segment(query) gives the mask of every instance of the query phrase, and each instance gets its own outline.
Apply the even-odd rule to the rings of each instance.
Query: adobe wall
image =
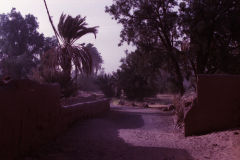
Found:
[[[60,89],[58,85],[41,85],[35,82],[28,80],[20,80],[16,81],[12,81],[8,84],[0,87],[0,159],[8,160],[35,149],[43,144],[47,143],[66,129],[75,121],[84,118],[96,116],[110,109],[109,102],[107,99],[89,102],[81,103],[75,105],[62,107],[60,104]]]
[[[191,109],[187,114],[184,121],[185,125],[185,134],[186,136],[206,134],[211,132],[224,130],[233,128],[240,127],[240,76],[220,75],[199,75],[197,85],[197,100]]]
[[[84,102],[72,105],[66,106],[64,106],[61,108],[62,112],[61,117],[63,118],[61,122],[62,124],[62,126],[69,126],[73,123],[78,120],[90,118],[99,116],[106,112],[110,110],[110,104],[108,99],[103,99],[105,100],[96,100],[89,102]]]

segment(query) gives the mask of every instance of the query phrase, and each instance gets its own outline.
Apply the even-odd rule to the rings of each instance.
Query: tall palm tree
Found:
[[[48,16],[49,20],[54,32],[59,44],[60,44],[58,37],[58,33],[53,23],[52,19],[50,15],[49,10],[47,6],[46,0],[42,0],[44,1],[44,3]]]
[[[79,15],[74,18],[68,15],[62,14],[59,21],[58,28],[59,38],[62,43],[61,47],[60,48],[59,57],[60,65],[62,68],[65,75],[71,75],[72,65],[72,63],[75,67],[75,71],[83,73],[82,72],[89,74],[92,72],[92,59],[90,54],[87,49],[85,49],[84,45],[80,44],[75,44],[75,42],[83,36],[90,33],[94,34],[96,38],[97,28],[98,27],[86,27],[87,23],[85,22],[86,18],[87,17],[83,17],[83,18]]]
[[[90,74],[92,71],[92,59],[89,53],[85,48],[83,44],[76,44],[75,42],[83,36],[90,33],[94,34],[95,38],[96,38],[97,29],[98,27],[97,26],[93,27],[87,27],[86,18],[87,17],[82,17],[79,15],[75,17],[75,18],[69,15],[62,14],[59,21],[57,29],[55,27],[51,18],[46,2],[46,0],[44,0],[44,2],[50,22],[55,34],[56,38],[58,39],[59,45],[57,49],[57,53],[59,65],[61,66],[63,73],[70,82],[71,78],[71,72],[74,66],[75,69],[77,73],[83,73]]]

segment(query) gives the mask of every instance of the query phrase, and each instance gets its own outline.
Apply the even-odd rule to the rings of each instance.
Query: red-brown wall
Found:
[[[109,110],[109,101],[105,99],[101,100],[76,104],[75,105],[62,107],[60,104],[60,90],[58,85],[44,85],[28,80],[15,80],[4,86],[0,86],[0,159],[8,160],[35,149],[41,145],[47,143],[63,131],[68,128],[70,124],[77,120],[98,115]]]
[[[199,75],[197,85],[197,101],[190,110],[187,114],[185,118],[185,136],[195,135],[199,135],[209,133],[211,132],[224,130],[239,127],[240,125],[240,76],[220,75]]]

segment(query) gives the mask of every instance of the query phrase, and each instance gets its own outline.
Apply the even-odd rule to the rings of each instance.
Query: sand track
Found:
[[[185,138],[181,132],[174,129],[173,119],[174,117],[171,112],[163,112],[157,109],[150,109],[127,107],[118,107],[111,107],[111,111],[102,117],[87,120],[82,122],[78,122],[62,136],[52,143],[43,147],[37,152],[24,158],[26,160],[203,160],[208,159],[215,160],[239,160],[237,147],[240,143],[240,137],[235,132],[240,133],[240,130],[232,131],[220,132],[202,136]]]

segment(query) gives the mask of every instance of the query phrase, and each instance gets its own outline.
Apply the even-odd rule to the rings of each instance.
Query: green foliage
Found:
[[[52,27],[59,44],[55,53],[56,53],[57,61],[56,60],[57,64],[56,66],[60,66],[61,70],[64,75],[64,81],[66,81],[66,86],[71,83],[75,85],[78,82],[74,81],[77,79],[77,75],[80,73],[85,73],[88,75],[92,73],[93,64],[92,63],[92,58],[90,54],[88,48],[87,50],[83,43],[79,45],[75,43],[78,40],[83,36],[90,33],[95,35],[94,36],[96,37],[97,31],[97,27],[87,27],[88,24],[84,21],[86,21],[86,17],[82,17],[79,15],[75,17],[73,17],[69,15],[62,14],[59,21],[58,25],[56,30],[54,25],[47,6],[46,0],[44,0],[44,2],[50,23],[51,23]],[[73,79],[72,75],[73,65],[74,67],[75,72],[75,76]]]
[[[103,60],[101,56],[101,52],[100,54],[95,46],[94,48],[94,45],[90,43],[88,44],[84,47],[85,51],[86,49],[88,53],[90,53],[92,60],[93,73],[96,75],[98,74],[98,71],[102,69],[102,66]]]
[[[240,48],[239,50],[240,42],[240,15],[240,2],[237,0],[194,0],[192,1],[185,1],[180,4],[180,18],[181,22],[182,30],[186,35],[190,42],[190,47],[188,52],[195,74],[201,74],[228,73],[233,74],[240,73]]]
[[[13,56],[6,58],[2,59],[0,63],[1,70],[3,71],[3,75],[8,75],[12,78],[16,79],[21,78],[26,78],[30,72],[30,69],[36,66],[36,62],[35,64],[32,60],[32,57],[26,54],[22,54],[24,55],[15,56],[17,57]]]
[[[172,78],[171,75],[162,70],[160,72],[160,75],[157,76],[157,82],[156,82],[158,85],[158,93],[161,93],[166,94],[166,93],[170,94],[174,94],[178,93],[177,83],[174,81],[176,81],[173,76]]]
[[[178,16],[177,12],[173,9],[177,4],[177,0],[165,0],[151,1],[145,0],[141,1],[135,0],[115,0],[113,4],[109,7],[106,7],[106,11],[114,17],[117,21],[123,25],[123,28],[121,32],[121,40],[120,45],[124,42],[131,43],[138,48],[143,48],[148,47],[152,45],[157,47],[159,56],[165,60],[165,64],[161,63],[158,67],[167,70],[177,79],[179,92],[184,93],[183,81],[184,77],[183,76],[182,63],[181,59],[180,44],[179,38],[182,34],[178,32]],[[149,51],[157,49],[155,47],[150,47]]]
[[[123,26],[121,33],[121,38],[120,45],[124,42],[131,43],[141,50],[147,47],[148,51],[143,53],[152,56],[149,52],[158,49],[159,61],[159,66],[154,66],[169,73],[173,85],[177,86],[179,93],[184,94],[184,88],[183,83],[184,79],[189,80],[192,75],[203,74],[225,73],[234,74],[240,74],[240,16],[240,0],[183,0],[178,4],[176,0],[162,0],[154,1],[144,0],[140,1],[136,0],[114,0],[111,6],[106,7],[106,12],[113,16],[114,19]]]
[[[83,44],[77,45],[74,43],[83,36],[90,33],[94,34],[96,38],[97,28],[98,27],[89,27],[91,28],[86,27],[87,23],[85,21],[86,17],[82,17],[79,15],[74,18],[69,15],[67,16],[63,14],[62,14],[59,21],[58,26],[58,37],[62,43],[62,45],[57,49],[59,49],[58,54],[59,59],[59,63],[64,73],[67,76],[71,79],[72,64],[74,65],[76,72],[84,73],[89,74],[92,72],[92,59],[90,54]]]
[[[96,82],[98,85],[100,89],[104,94],[105,96],[109,97],[113,97],[115,95],[114,88],[114,80],[112,76],[107,74],[102,74],[103,75],[99,75],[97,78]]]
[[[59,83],[62,89],[62,92],[65,97],[71,96],[71,90],[73,95],[78,89],[86,91],[94,91],[98,90],[98,87],[95,81],[96,81],[96,74],[92,75],[87,75],[83,74],[79,76],[76,75],[77,73],[73,71],[71,76],[71,80],[69,82],[69,80],[62,71],[58,59],[58,54],[58,50],[53,48],[41,55],[40,59],[40,63],[37,68],[33,71],[33,74],[31,78],[35,80],[40,82],[53,83]],[[94,70],[97,67],[101,68],[101,64],[102,60],[100,54],[95,47],[91,44],[87,44],[86,47],[83,43],[82,45],[87,48],[89,53],[94,56],[93,57],[93,61],[96,66],[93,66]]]
[[[99,90],[99,86],[98,86],[96,81],[97,77],[94,75],[90,76],[86,76],[82,75],[84,76],[79,76],[77,80],[77,84],[79,89],[83,91],[97,91]]]
[[[62,14],[59,21],[58,26],[58,38],[62,41],[62,45],[58,47],[57,51],[58,63],[61,68],[64,75],[64,81],[66,84],[61,86],[65,87],[64,86],[68,87],[69,85],[70,84],[75,85],[74,79],[71,76],[72,68],[73,64],[75,68],[75,75],[77,76],[78,73],[84,73],[88,74],[92,73],[92,58],[89,52],[90,51],[85,48],[84,44],[76,45],[74,44],[76,40],[77,40],[83,36],[90,33],[94,34],[96,36],[97,31],[96,27],[88,28],[86,26],[85,17],[83,18],[79,15],[74,18],[68,15],[68,16]]]
[[[32,73],[33,74],[29,77],[33,80],[37,81],[41,83],[57,83],[60,85],[61,89],[62,96],[67,97],[74,95],[77,91],[78,89],[77,85],[74,81],[70,80],[70,82],[67,76],[62,72],[58,64],[56,49],[51,49],[46,52],[42,54],[41,53],[40,61],[39,65],[35,68],[33,69]]]
[[[128,99],[133,99],[142,100],[144,97],[153,96],[157,93],[158,89],[157,78],[156,76],[158,72],[157,68],[153,67],[156,64],[152,63],[154,59],[150,59],[154,57],[155,56],[148,56],[147,54],[143,53],[139,50],[136,51],[131,53],[127,55],[126,59],[122,59],[122,65],[120,66],[121,70],[118,70],[114,75],[116,87],[117,85],[120,91],[122,88]]]
[[[23,17],[19,11],[18,13],[14,7],[10,13],[4,14],[0,14],[0,65],[2,73],[3,74],[11,76],[13,78],[27,78],[27,77],[31,71],[39,62],[38,58],[40,54],[48,49],[52,44],[48,43],[53,40],[50,38],[46,38],[41,34],[37,31],[38,27],[38,24],[35,17],[33,15],[29,14]]]

